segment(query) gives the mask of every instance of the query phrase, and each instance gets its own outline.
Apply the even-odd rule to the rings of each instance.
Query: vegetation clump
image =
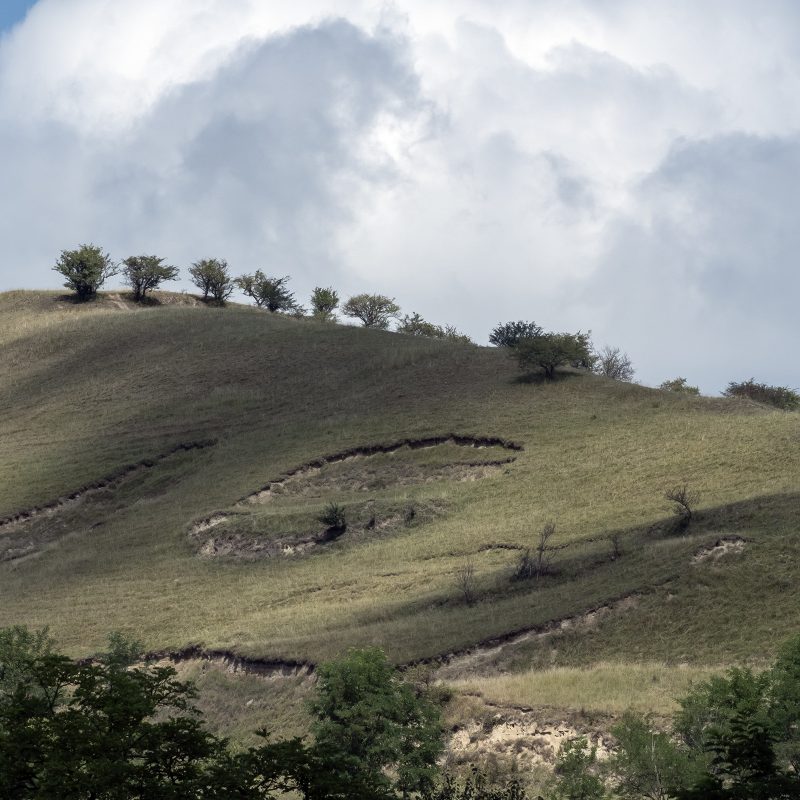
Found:
[[[555,533],[555,524],[549,521],[542,529],[539,534],[536,546],[533,552],[528,548],[521,553],[512,577],[514,581],[534,579],[538,580],[552,572],[552,549],[549,542]]]
[[[153,255],[142,255],[127,257],[122,264],[122,273],[125,280],[131,287],[133,292],[133,301],[142,303],[150,291],[157,288],[162,282],[176,280],[179,274],[178,268],[164,264],[164,258]]]
[[[396,332],[414,336],[421,336],[431,338],[472,343],[470,337],[460,332],[452,324],[443,326],[428,322],[417,312],[402,318],[396,328]]]
[[[544,333],[543,329],[533,321],[512,321],[506,323],[500,324],[494,328],[490,334],[489,339],[490,344],[500,347],[514,347],[523,339],[538,337]]]
[[[659,387],[661,390],[694,396],[701,394],[697,386],[688,385],[687,380],[681,376],[676,378],[662,382]]]
[[[90,300],[95,297],[98,290],[108,278],[118,273],[118,266],[113,263],[109,255],[103,252],[101,247],[91,244],[85,244],[74,250],[62,250],[56,265],[52,268],[65,278],[64,286],[75,292],[79,302]]]
[[[616,347],[605,346],[594,353],[594,362],[592,366],[593,372],[599,375],[623,382],[632,382],[634,375],[634,369],[630,357],[625,353]]]
[[[399,314],[400,308],[393,299],[383,295],[362,293],[349,298],[342,308],[342,313],[348,317],[360,320],[364,327],[381,329],[385,330],[389,327],[390,321]]]
[[[666,491],[664,496],[670,503],[670,507],[675,515],[677,528],[681,531],[686,530],[692,522],[695,507],[699,500],[699,493],[690,489],[687,483],[676,486]]]
[[[193,284],[202,291],[202,300],[207,302],[210,300],[219,305],[223,305],[232,293],[235,287],[234,280],[229,272],[226,259],[201,259],[193,264],[188,271]]]
[[[554,380],[557,368],[566,365],[582,365],[590,364],[592,360],[591,347],[588,334],[580,333],[575,334],[561,333],[544,333],[536,336],[521,338],[512,348],[521,370],[529,374],[537,368],[541,370],[547,380]]]
[[[338,293],[332,288],[315,287],[311,296],[311,313],[314,318],[323,321],[333,321],[336,319],[335,312],[339,305],[340,299]]]
[[[236,279],[235,283],[244,294],[252,299],[259,308],[263,308],[272,313],[281,312],[293,312],[297,306],[295,302],[294,295],[287,287],[289,276],[277,277],[268,277],[258,269],[255,273],[243,275]]]
[[[741,382],[730,382],[722,394],[727,397],[746,398],[757,402],[766,404],[782,410],[791,411],[800,409],[800,395],[797,391],[784,387],[772,386],[757,382],[752,377],[748,380]]]

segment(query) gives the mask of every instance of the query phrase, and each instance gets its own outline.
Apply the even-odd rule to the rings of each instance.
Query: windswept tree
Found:
[[[339,305],[340,299],[338,293],[332,288],[315,287],[310,298],[312,316],[318,320],[327,321],[331,321],[335,320],[335,311]]]
[[[490,335],[489,340],[490,344],[500,347],[514,347],[522,338],[532,338],[542,335],[543,329],[533,321],[511,321],[506,323],[500,324],[493,329]]]
[[[212,301],[221,305],[229,298],[234,288],[234,281],[228,270],[228,265],[225,259],[203,259],[194,263],[188,270],[193,284],[203,292],[203,301]]]
[[[63,250],[56,264],[53,269],[61,274],[65,279],[64,286],[76,293],[79,302],[83,302],[94,298],[98,290],[107,279],[118,273],[118,266],[112,262],[110,256],[102,251],[101,247],[91,244],[85,244],[74,250]]]
[[[526,372],[531,372],[539,367],[547,380],[553,380],[558,366],[581,364],[591,361],[591,347],[588,334],[545,333],[537,336],[521,338],[513,348],[513,352],[521,369]]]
[[[288,290],[287,285],[290,276],[278,277],[269,277],[259,270],[252,274],[245,274],[236,279],[236,284],[244,294],[252,299],[259,308],[264,308],[270,312],[292,312],[296,307],[293,293]]]
[[[391,320],[399,314],[400,308],[392,298],[382,295],[362,293],[349,298],[342,308],[342,313],[346,316],[360,320],[364,326],[369,328],[388,329]]]
[[[632,381],[634,374],[634,370],[631,360],[628,355],[616,347],[605,346],[594,353],[594,360],[593,371],[597,374],[616,380],[626,382]]]
[[[140,302],[144,300],[148,292],[157,288],[162,282],[176,280],[179,274],[178,268],[164,264],[164,258],[153,255],[140,255],[126,258],[122,265],[122,273],[125,280],[132,288],[134,301]]]

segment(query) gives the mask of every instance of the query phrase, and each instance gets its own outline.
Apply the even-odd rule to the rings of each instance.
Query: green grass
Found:
[[[511,648],[501,656],[503,668],[574,667],[603,662],[714,665],[767,658],[785,636],[800,629],[800,602],[791,587],[797,584],[800,477],[800,414],[768,411],[744,401],[686,397],[574,373],[550,384],[518,381],[515,366],[503,351],[274,316],[238,305],[218,310],[165,294],[162,305],[137,308],[117,297],[78,307],[52,293],[12,292],[0,298],[0,516],[37,506],[182,442],[213,438],[216,446],[167,459],[106,494],[65,511],[57,531],[32,522],[29,537],[39,551],[34,558],[0,564],[0,624],[48,625],[67,651],[78,656],[100,648],[109,629],[129,632],[154,650],[199,642],[249,655],[320,660],[351,646],[379,643],[398,663],[427,658],[588,609],[635,590],[646,593],[636,610],[610,617],[590,633],[563,633],[554,645]],[[401,468],[369,471],[367,460],[331,467],[332,482],[318,481],[274,504],[247,508],[245,528],[258,532],[302,531],[329,500],[392,510],[416,503],[435,504],[436,513],[371,534],[365,529],[300,557],[243,561],[199,558],[188,531],[192,522],[233,506],[237,500],[309,460],[357,446],[449,433],[495,436],[524,444],[515,461],[474,482],[430,473],[465,458],[461,448],[420,451]],[[557,574],[538,583],[509,581],[520,547],[532,546],[542,525],[554,520]],[[700,514],[685,536],[669,534],[664,490],[685,481],[700,493]],[[725,533],[751,539],[743,553],[701,567],[690,564],[695,549]],[[480,603],[467,607],[459,599],[455,573],[468,561],[475,567]],[[612,561],[607,536],[619,531],[624,556]],[[394,480],[410,471],[426,480]]]

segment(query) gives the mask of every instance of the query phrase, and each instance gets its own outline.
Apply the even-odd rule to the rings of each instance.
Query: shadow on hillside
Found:
[[[564,372],[560,371],[555,373],[554,378],[547,378],[543,372],[527,373],[514,377],[511,382],[515,384],[531,384],[536,385],[557,383],[578,377],[585,373],[577,371],[572,371]]]

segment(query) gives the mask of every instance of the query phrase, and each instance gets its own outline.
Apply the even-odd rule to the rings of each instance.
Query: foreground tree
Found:
[[[311,313],[314,318],[323,321],[331,321],[335,320],[335,310],[339,305],[340,299],[338,293],[332,288],[315,287],[312,293],[310,301],[311,307]]]
[[[235,283],[245,295],[253,299],[257,306],[273,313],[278,312],[292,312],[297,307],[294,298],[294,294],[288,290],[287,285],[290,276],[279,277],[269,277],[259,270],[252,274],[245,274],[236,279]]]
[[[233,292],[234,286],[234,281],[228,270],[227,262],[223,259],[203,259],[194,263],[188,270],[193,284],[203,292],[202,300],[207,301],[211,300],[219,305],[223,305]]]
[[[98,290],[106,280],[118,273],[118,267],[111,260],[109,255],[103,252],[101,247],[91,244],[85,244],[74,250],[63,250],[53,269],[61,274],[65,279],[64,286],[76,293],[79,302],[87,301],[95,297]]]
[[[390,767],[397,776],[394,786],[405,796],[411,792],[432,790],[437,772],[436,760],[442,749],[441,733],[438,708],[424,697],[416,694],[412,686],[400,680],[380,649],[353,650],[340,659],[324,665],[319,669],[317,697],[310,707],[315,718],[314,732],[317,745],[337,767],[343,781],[358,777],[389,792],[393,783],[386,772]]]
[[[349,298],[342,308],[342,313],[346,316],[360,320],[364,326],[370,328],[387,329],[391,320],[399,314],[400,308],[393,299],[382,295],[375,295],[363,293]]]
[[[784,410],[791,411],[800,409],[800,393],[786,387],[771,386],[763,383],[758,383],[751,377],[749,380],[741,382],[731,382],[722,394],[727,397],[734,397],[745,398]]]
[[[544,332],[542,328],[534,322],[530,321],[513,321],[497,325],[492,331],[489,338],[490,344],[501,347],[514,347],[523,339],[541,336]]]
[[[164,259],[153,255],[141,255],[126,258],[122,265],[122,273],[125,280],[132,288],[134,301],[141,302],[146,298],[147,293],[155,289],[163,282],[177,279],[179,272],[178,268],[164,264]]]
[[[513,352],[521,369],[526,372],[531,372],[537,368],[542,370],[546,379],[553,380],[558,367],[565,365],[585,364],[591,361],[591,347],[588,334],[545,333],[537,336],[521,338],[513,348]]]

